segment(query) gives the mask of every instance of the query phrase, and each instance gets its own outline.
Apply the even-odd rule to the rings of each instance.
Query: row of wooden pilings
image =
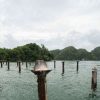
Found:
[[[31,71],[36,75],[37,75],[38,89],[38,94],[39,100],[49,100],[47,99],[47,95],[46,90],[47,92],[46,87],[46,75],[52,70],[48,70],[47,67],[46,63],[42,61],[38,60],[40,61],[37,61],[33,70]],[[94,68],[93,67],[92,72],[91,87],[92,91],[94,91],[95,92],[97,88],[97,70],[98,69]],[[64,62],[62,62],[62,75],[64,72],[64,68],[65,70],[64,66]],[[77,68],[76,66],[77,70],[76,68],[77,72],[79,69],[79,61],[77,61]],[[54,61],[54,68],[56,68],[56,61]]]
[[[92,75],[91,84],[91,88],[94,92],[97,88],[97,69],[94,67],[92,70]],[[65,62],[63,60],[62,65],[62,74],[64,74],[65,70]],[[79,61],[76,61],[77,65],[76,66],[76,70],[78,73],[79,69]],[[54,61],[54,68],[56,68],[56,61]]]
[[[21,62],[23,66],[23,62],[18,61],[17,64],[17,65],[19,68],[19,73],[21,73]],[[28,68],[28,62],[26,62],[26,68]],[[31,66],[31,61],[30,64]]]
[[[62,74],[64,74],[65,70],[65,62],[63,60],[62,65]],[[77,62],[76,70],[78,73],[79,69],[79,61],[75,61]],[[54,68],[56,68],[56,61],[54,61]]]
[[[4,63],[6,63],[7,67],[8,65],[8,69],[9,71],[10,67],[9,61],[0,61],[1,68],[2,68]]]
[[[0,61],[1,67],[2,68],[4,63],[6,63],[7,67],[8,65],[8,70],[10,70],[10,62],[8,61]],[[21,71],[21,63],[23,66],[23,62],[19,61],[17,61],[17,67],[19,67],[19,74]],[[62,74],[64,74],[65,70],[65,62],[62,62]],[[77,65],[76,69],[78,72],[79,68],[79,61],[77,61]],[[56,68],[56,61],[54,61],[54,68]],[[26,69],[28,66],[28,62],[26,62]],[[30,64],[31,66],[31,61]]]
[[[47,64],[42,60],[37,60],[36,62],[33,70],[30,70],[36,75],[37,75],[38,89],[38,94],[39,100],[47,100],[46,85],[46,76],[51,70],[50,71],[47,67]],[[98,69],[94,68],[93,67],[92,72],[91,87],[92,91],[94,91],[95,92],[97,88],[97,70]],[[62,62],[62,74],[64,74],[65,70],[65,62]],[[21,62],[19,61],[18,60],[17,65],[19,68],[19,73],[21,73]],[[77,65],[76,69],[78,72],[79,68],[79,61],[77,61]],[[10,66],[9,61],[5,63],[8,65],[8,71],[10,68]],[[54,68],[56,68],[56,61],[54,61]],[[3,66],[3,62],[0,61],[1,65],[2,68]],[[28,66],[26,61],[26,63],[26,69]]]
[[[10,70],[10,62],[8,61],[0,61],[1,68],[3,68],[4,63],[6,63],[8,71]],[[15,62],[17,63],[17,68],[18,66],[19,73],[21,73],[21,65],[23,65],[23,62],[19,61]],[[24,62],[26,63],[26,68],[28,68],[28,63],[31,65],[31,62]]]

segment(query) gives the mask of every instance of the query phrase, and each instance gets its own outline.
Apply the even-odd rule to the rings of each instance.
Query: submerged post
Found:
[[[21,62],[19,60],[18,64],[19,62],[18,66],[19,64],[19,73],[21,73]]]
[[[64,62],[62,62],[62,74],[64,74],[65,70],[64,66]]]
[[[54,59],[54,68],[56,68],[56,61]]]
[[[79,69],[79,61],[77,61],[77,73]]]
[[[3,66],[3,65],[2,61],[0,61],[1,65],[1,69]]]
[[[91,84],[91,88],[94,92],[97,88],[97,69],[94,67],[92,70],[92,77]]]
[[[39,100],[47,100],[46,89],[46,75],[52,70],[48,70],[47,65],[43,60],[37,60],[36,62],[33,70],[30,70],[36,75],[37,75],[38,89],[38,94]]]
[[[8,70],[10,70],[10,67],[9,60],[7,64],[8,64]]]

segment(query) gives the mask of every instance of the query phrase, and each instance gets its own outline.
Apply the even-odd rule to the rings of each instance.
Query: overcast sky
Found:
[[[59,48],[60,49],[61,49],[68,46],[74,46],[77,48],[84,48],[90,51],[91,50],[96,47],[100,45],[100,0],[0,0],[0,47],[13,48],[17,46],[23,45],[27,43],[32,43],[43,44],[50,50]]]

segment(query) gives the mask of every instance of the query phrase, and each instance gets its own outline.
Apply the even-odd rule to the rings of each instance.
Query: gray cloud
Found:
[[[100,10],[100,0],[0,0],[0,46],[3,47],[7,47],[9,48],[16,47],[17,45],[21,45],[32,42],[35,42],[39,44],[44,44],[50,49],[63,48],[66,46],[72,45],[78,48],[82,47],[87,49],[90,50],[100,44],[99,39],[100,30],[99,25],[100,27],[100,20],[99,22],[100,16],[99,12]]]
[[[8,34],[4,36],[4,41],[3,41],[1,46],[3,47],[12,48],[15,46],[17,46],[19,44],[17,40],[13,38],[15,37],[12,36],[12,34]]]
[[[64,47],[71,46],[75,46],[77,48],[84,48],[90,51],[95,48],[95,47],[100,46],[100,40],[99,42],[100,32],[95,30],[92,30],[92,33],[90,32],[86,34],[85,35],[80,33],[81,32],[77,32],[73,31],[65,35],[63,36],[65,37],[58,35],[58,36],[48,40],[44,39],[34,40],[35,39],[31,40],[22,40],[24,39],[17,41],[19,40],[17,40],[10,34],[9,34],[5,36],[5,40],[2,44],[2,48],[4,45],[8,48],[13,48],[19,46],[24,45],[28,43],[37,43],[39,45],[43,44],[48,48],[51,50],[56,49],[63,49]]]

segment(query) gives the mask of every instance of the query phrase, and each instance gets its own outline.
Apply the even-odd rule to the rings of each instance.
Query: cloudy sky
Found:
[[[27,43],[32,43],[43,44],[50,50],[59,48],[60,49],[61,49],[68,46],[74,46],[77,48],[84,48],[88,50],[92,50],[94,48],[100,45],[100,0],[0,0],[0,47],[13,48],[17,46],[23,45]]]

